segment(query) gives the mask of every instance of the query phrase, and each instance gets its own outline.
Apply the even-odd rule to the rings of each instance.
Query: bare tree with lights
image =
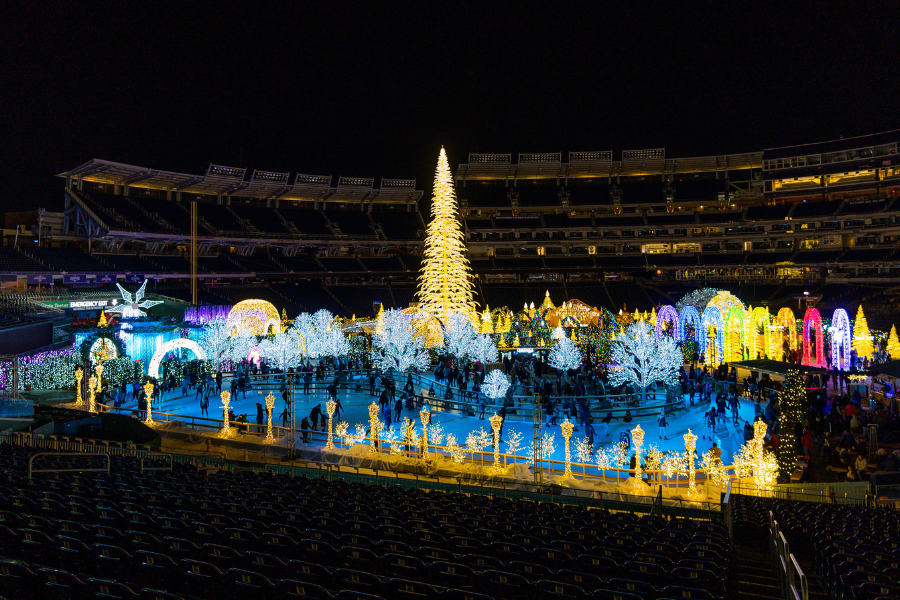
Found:
[[[199,343],[205,352],[208,359],[210,359],[217,370],[221,368],[221,361],[228,356],[231,346],[231,326],[223,319],[217,319],[207,323],[202,329],[202,336]]]
[[[471,348],[470,358],[474,361],[480,362],[484,364],[492,363],[497,361],[499,357],[498,351],[495,343],[489,335],[476,335]]]
[[[461,362],[468,358],[472,358],[473,347],[476,341],[476,336],[470,319],[467,315],[457,312],[453,312],[448,315],[444,328],[444,350],[449,354],[455,357]]]
[[[683,364],[683,355],[671,337],[663,336],[657,340],[654,329],[644,321],[638,321],[629,326],[625,332],[619,334],[613,347],[612,361],[615,366],[610,370],[610,384],[616,386],[627,383],[641,390],[641,398],[645,401],[647,388],[654,383],[660,383],[667,386],[675,384],[678,380],[678,371]]]
[[[420,300],[422,309],[446,322],[450,313],[473,314],[475,309],[473,297],[473,276],[469,262],[465,255],[466,250],[452,176],[445,150],[441,148],[435,176],[432,206],[432,220],[427,227],[423,260],[416,294]]]
[[[550,353],[548,359],[550,365],[564,373],[577,368],[582,364],[583,356],[579,348],[571,339],[564,336],[557,341]]]
[[[384,371],[394,370],[404,372],[410,369],[425,369],[428,365],[428,355],[422,340],[416,333],[410,316],[395,310],[391,310],[384,313],[382,330],[377,332],[372,337],[371,359],[374,365]]]

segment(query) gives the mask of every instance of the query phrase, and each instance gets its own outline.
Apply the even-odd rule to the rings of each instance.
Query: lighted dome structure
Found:
[[[281,324],[281,319],[276,308],[268,301],[256,299],[240,301],[229,311],[226,321],[231,328],[231,334],[235,335],[245,331],[254,335],[264,335],[279,331]]]

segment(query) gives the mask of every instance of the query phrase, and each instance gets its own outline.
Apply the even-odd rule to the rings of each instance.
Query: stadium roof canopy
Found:
[[[332,186],[332,176],[296,173],[292,184],[290,174],[257,170],[247,179],[247,169],[210,164],[205,175],[193,175],[136,166],[99,159],[94,159],[59,175],[69,180],[80,180],[109,185],[217,196],[232,196],[265,200],[278,198],[284,200],[341,202],[416,203],[424,193],[416,188],[416,180],[382,178],[380,188],[374,188],[375,178],[340,177],[337,186]]]
[[[549,178],[553,179],[642,176],[686,173],[703,173],[734,170],[761,169],[763,152],[687,158],[665,158],[665,148],[622,151],[622,161],[613,161],[613,151],[568,151],[568,162],[563,162],[561,152],[537,153],[519,153],[518,163],[512,163],[511,154],[470,154],[468,162],[459,165],[456,174],[456,180],[515,179],[536,179]]]

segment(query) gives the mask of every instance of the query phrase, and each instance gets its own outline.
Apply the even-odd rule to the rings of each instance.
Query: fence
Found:
[[[866,482],[847,482],[792,484],[782,484],[776,485],[770,490],[761,490],[736,481],[732,488],[732,493],[744,495],[810,502],[846,505],[868,505],[869,487]]]
[[[777,571],[779,583],[782,588],[784,599],[789,600],[808,600],[809,596],[807,578],[794,555],[790,551],[789,545],[772,513],[769,511],[769,542],[771,559]]]

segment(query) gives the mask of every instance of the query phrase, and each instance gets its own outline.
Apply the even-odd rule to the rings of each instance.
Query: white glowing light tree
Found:
[[[226,354],[234,363],[239,363],[247,358],[253,348],[258,345],[257,337],[248,331],[242,331],[230,338],[228,347]]]
[[[480,362],[483,364],[497,362],[499,355],[496,345],[489,335],[476,335],[471,348],[470,358],[474,361]]]
[[[570,338],[562,337],[556,343],[549,354],[548,361],[551,366],[564,372],[580,367],[583,360],[583,356],[580,350],[575,343]]]
[[[270,364],[285,372],[289,368],[298,366],[300,362],[301,356],[299,352],[299,346],[297,333],[291,328],[286,331],[279,331],[275,335],[265,339],[260,343],[258,348],[260,355],[266,357]]]
[[[202,329],[202,336],[199,343],[205,352],[208,359],[212,360],[214,367],[217,369],[221,368],[221,361],[229,355],[231,347],[231,340],[230,338],[231,326],[226,323],[224,319],[219,319],[208,322]]]
[[[481,388],[482,392],[489,398],[495,400],[504,397],[509,387],[509,383],[506,377],[501,370],[495,369],[486,376]]]
[[[336,357],[343,356],[349,353],[349,345],[343,333],[340,323],[330,311],[322,309],[311,315],[307,313],[302,313],[295,319],[292,327],[296,332],[301,354],[310,360],[328,356]]]
[[[384,371],[394,370],[404,372],[412,368],[425,369],[428,365],[428,355],[421,338],[416,335],[411,317],[396,310],[391,310],[384,313],[382,329],[372,335],[372,344],[371,359],[374,365]]]
[[[614,386],[629,384],[641,390],[642,399],[646,399],[646,389],[655,382],[668,386],[678,382],[678,370],[683,364],[683,356],[673,339],[665,335],[656,340],[654,328],[641,320],[629,326],[627,330],[617,336],[613,349],[612,356],[613,367],[610,373],[610,383]]]
[[[471,321],[467,315],[458,312],[454,312],[449,314],[445,323],[444,334],[445,332],[444,350],[455,357],[462,362],[466,357],[471,358],[473,347],[476,341],[476,336]]]
[[[417,294],[422,309],[436,316],[446,323],[450,313],[456,312],[468,315],[474,313],[475,305],[473,298],[473,276],[469,262],[465,255],[466,250],[452,176],[445,150],[442,147],[435,175],[432,205],[432,220],[427,227],[425,243],[424,258],[419,277]]]

